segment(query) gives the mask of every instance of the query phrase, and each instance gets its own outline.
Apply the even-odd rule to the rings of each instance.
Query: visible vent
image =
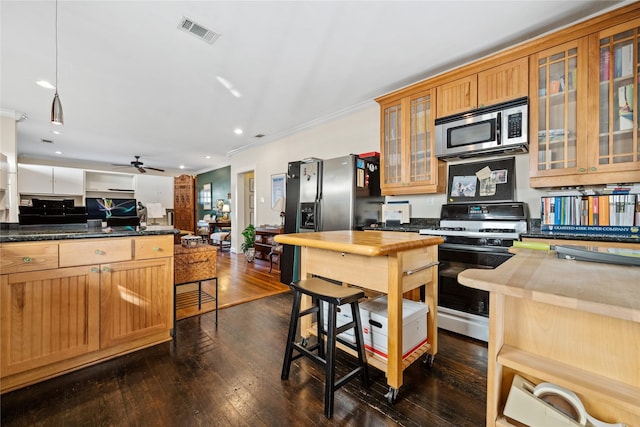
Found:
[[[261,138],[265,136],[265,134],[257,134],[253,137],[257,138]]]
[[[220,34],[206,28],[196,23],[192,20],[186,17],[183,17],[178,25],[178,29],[189,33],[205,41],[210,44],[213,44],[220,36]]]
[[[53,141],[48,139],[42,139],[43,144],[44,143],[53,144]]]

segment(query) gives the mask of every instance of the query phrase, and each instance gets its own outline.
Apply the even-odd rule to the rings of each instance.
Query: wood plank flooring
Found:
[[[293,363],[289,380],[281,381],[280,374],[291,303],[290,291],[219,310],[219,328],[214,325],[215,311],[178,321],[178,339],[175,347],[168,343],[146,349],[1,396],[1,426],[325,426],[334,425],[357,426],[434,426],[477,427],[485,424],[487,350],[485,344],[443,331],[439,333],[439,351],[431,370],[418,361],[404,371],[404,384],[395,404],[390,405],[383,396],[388,389],[384,373],[371,368],[373,384],[364,390],[357,379],[337,391],[333,419],[327,420],[323,414],[324,375],[319,367],[307,359],[299,359]],[[278,282],[278,274],[274,272],[268,279],[268,264],[246,265],[244,257],[226,253],[220,264],[220,269],[228,268],[235,288],[256,281],[267,287]],[[340,351],[338,361],[338,372],[346,372],[353,360]]]

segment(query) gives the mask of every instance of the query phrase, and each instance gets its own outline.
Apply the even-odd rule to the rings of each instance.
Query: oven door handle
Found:
[[[409,276],[426,269],[430,268],[439,264],[439,262],[435,261],[420,267],[416,268],[412,270],[408,270],[403,272],[404,275]]]
[[[439,245],[439,248],[450,250],[459,251],[488,252],[499,253],[508,253],[508,247],[496,246],[480,246],[460,244],[450,244],[444,243]]]

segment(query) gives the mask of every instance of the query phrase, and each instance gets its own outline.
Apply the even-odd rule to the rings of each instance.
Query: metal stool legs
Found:
[[[360,375],[363,385],[368,388],[369,382],[368,366],[366,360],[363,335],[359,310],[358,299],[365,295],[362,291],[352,290],[318,279],[309,280],[292,283],[294,294],[286,347],[281,377],[284,380],[288,379],[292,361],[300,357],[305,356],[325,367],[325,375],[324,413],[327,418],[331,418],[334,410],[334,392],[355,377]],[[335,374],[336,342],[339,342],[357,352],[358,359],[358,366],[350,372],[336,381]],[[300,344],[295,343],[298,321],[302,317],[317,313],[317,342],[309,347],[305,338]],[[347,302],[351,307],[352,321],[339,327],[337,325],[337,307]],[[351,343],[337,336],[348,329],[354,329],[356,344]],[[311,296],[313,303],[311,307],[301,312],[301,299],[303,293]],[[327,315],[328,315],[326,332],[324,328],[324,315],[320,302],[324,300],[328,305]],[[325,295],[318,291],[327,291]]]

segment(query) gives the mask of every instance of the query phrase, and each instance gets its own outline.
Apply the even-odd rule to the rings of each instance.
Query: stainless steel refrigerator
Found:
[[[385,202],[380,190],[379,161],[371,157],[364,159],[352,154],[332,159],[309,159],[289,163],[286,188],[286,201],[284,233],[342,230],[358,230],[379,222],[380,206]],[[299,250],[289,245],[284,245],[281,261],[281,282],[286,284],[299,279]]]

